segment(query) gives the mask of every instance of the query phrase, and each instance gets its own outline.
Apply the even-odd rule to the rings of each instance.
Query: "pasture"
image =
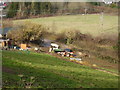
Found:
[[[3,58],[2,63],[3,61],[3,87],[7,87],[6,88],[10,87],[14,88],[23,87],[28,88],[32,87],[36,88],[117,88],[118,86],[118,76],[113,75],[109,73],[104,72],[93,69],[87,66],[82,65],[71,62],[66,61],[50,55],[43,53],[34,53],[32,52],[28,53],[24,51],[3,51],[2,58]]]
[[[114,35],[112,36],[117,36],[118,32],[118,16],[103,15],[103,16],[100,14],[92,14],[90,15],[72,15],[58,16],[38,18],[28,19],[20,20],[16,20],[15,19],[14,24],[23,23],[23,21],[30,21],[35,23],[44,25],[44,26],[48,27],[50,32],[60,33],[66,30],[79,30],[81,33],[86,34],[90,34],[95,37],[98,36],[102,36],[100,35],[105,36],[103,35],[108,36]]]

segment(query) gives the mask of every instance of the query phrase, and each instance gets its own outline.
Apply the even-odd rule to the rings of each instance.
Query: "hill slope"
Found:
[[[100,71],[92,69],[86,66],[84,66],[70,62],[65,61],[49,55],[45,54],[41,54],[29,52],[22,51],[24,52],[16,51],[3,51],[3,86],[6,87],[31,87],[50,88],[117,88],[118,86],[118,76],[113,76],[115,75],[110,74]],[[22,77],[22,80],[19,78]],[[32,82],[32,84],[29,83]],[[22,76],[23,74],[23,78]],[[34,77],[34,81],[33,79]]]
[[[49,31],[53,32],[58,33],[68,30],[78,30],[82,33],[88,33],[92,35],[92,36],[96,36],[105,35],[103,34],[110,36],[108,35],[113,35],[117,36],[118,34],[118,16],[116,16],[104,15],[102,19],[102,15],[96,14],[97,15],[91,14],[87,14],[89,15],[73,15],[59,16],[49,17],[39,18],[29,19],[21,20],[17,20],[13,23],[18,24],[23,23],[23,21],[29,21],[39,24],[46,25],[44,26],[49,27]],[[15,24],[14,26],[16,26]]]

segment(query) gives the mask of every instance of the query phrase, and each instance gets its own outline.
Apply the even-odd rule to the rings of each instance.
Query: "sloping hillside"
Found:
[[[14,22],[14,26],[16,26],[16,24],[24,24],[23,21],[27,21],[32,22],[39,24],[41,24],[47,27],[48,29],[49,27],[49,31],[53,33],[53,32],[57,33],[61,33],[67,30],[79,30],[81,33],[86,34],[91,34],[93,36],[102,36],[107,37],[107,36],[111,37],[111,35],[115,36],[116,38],[118,34],[118,16],[103,15],[103,18],[101,14],[89,14],[87,15],[74,15],[58,16],[51,17],[37,18],[32,19],[16,20]]]
[[[31,87],[50,88],[117,88],[118,86],[118,76],[112,75],[112,74],[96,70],[89,67],[77,64],[56,58],[56,57],[48,55],[49,54],[39,53],[41,54],[35,53],[22,51],[3,51],[3,87],[24,87],[28,88]]]

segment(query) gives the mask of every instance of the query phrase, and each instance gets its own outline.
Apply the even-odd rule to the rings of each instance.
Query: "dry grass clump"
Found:
[[[4,28],[8,27],[6,28],[11,27],[13,26],[13,22],[10,20],[3,20],[3,28]]]

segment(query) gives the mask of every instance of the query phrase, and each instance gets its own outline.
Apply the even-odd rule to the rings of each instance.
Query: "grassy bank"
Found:
[[[77,64],[70,62],[65,61],[57,58],[53,56],[51,56],[47,54],[30,53],[17,51],[3,51],[3,86],[6,87],[29,87],[55,88],[117,88],[118,82],[118,76],[115,76],[111,74],[93,69],[89,67]],[[29,83],[32,82],[31,86],[30,87]],[[21,80],[20,75],[23,75]],[[32,78],[33,80],[30,79]],[[34,76],[34,80],[33,78]],[[27,83],[29,84],[26,84]]]

